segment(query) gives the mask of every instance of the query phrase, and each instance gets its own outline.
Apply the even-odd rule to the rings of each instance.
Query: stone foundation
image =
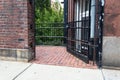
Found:
[[[32,55],[31,51],[30,51],[27,49],[0,49],[0,60],[4,60],[17,61],[21,61],[26,62],[30,61],[33,57],[35,55]]]
[[[103,40],[103,51],[102,60],[103,66],[116,67],[120,67],[120,37],[104,37]]]

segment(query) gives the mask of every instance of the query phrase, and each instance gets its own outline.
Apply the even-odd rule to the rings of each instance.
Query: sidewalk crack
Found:
[[[30,64],[29,66],[25,68],[25,69],[15,76],[12,80],[15,80],[23,73],[34,64]]]
[[[105,76],[102,70],[102,69],[99,70],[101,71],[103,78],[103,80],[105,80]]]

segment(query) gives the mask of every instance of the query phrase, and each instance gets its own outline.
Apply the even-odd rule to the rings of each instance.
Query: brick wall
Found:
[[[1,23],[0,28],[0,48],[28,48],[28,38],[27,40],[28,35],[27,14],[27,2],[26,0],[22,1],[24,0],[0,0],[0,25]]]
[[[119,0],[104,0],[106,1],[105,4],[105,22],[104,23],[106,24],[103,24],[107,27],[104,28],[104,36],[120,36],[120,21],[119,23],[120,19],[120,6],[119,2],[120,2]]]
[[[0,59],[4,59],[21,60],[26,60],[30,59],[31,55],[30,48],[30,43],[31,45],[30,41],[32,40],[30,40],[32,36],[29,36],[31,32],[30,27],[31,25],[32,27],[35,26],[29,23],[31,23],[31,19],[33,19],[29,16],[32,16],[32,12],[28,9],[31,8],[29,1],[30,0],[0,0],[0,57],[1,55]]]

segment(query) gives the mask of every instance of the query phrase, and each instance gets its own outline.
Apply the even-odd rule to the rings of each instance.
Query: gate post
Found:
[[[104,23],[103,32],[104,30],[103,35],[103,51],[102,60],[103,66],[112,67],[120,67],[120,6],[119,2],[120,2],[119,0],[105,0],[105,4],[104,15]]]
[[[34,58],[35,51],[34,44],[34,20],[33,22],[34,15],[33,17],[34,12],[32,3],[31,1],[33,0],[0,0],[0,60],[10,60],[19,61],[23,61],[27,62]]]
[[[68,22],[67,24],[68,20],[67,18],[68,16],[68,0],[64,0],[64,38],[65,36],[64,40],[64,44],[68,43],[67,42],[67,38],[66,40],[67,34],[67,28]]]

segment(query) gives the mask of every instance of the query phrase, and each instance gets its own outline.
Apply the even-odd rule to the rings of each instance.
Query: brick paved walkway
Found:
[[[50,65],[65,66],[73,67],[86,68],[97,68],[97,66],[93,66],[92,64],[87,64],[83,62],[83,61],[79,59],[67,52],[65,47],[59,46],[37,46],[36,49],[36,59],[32,61],[32,63],[45,64]]]

